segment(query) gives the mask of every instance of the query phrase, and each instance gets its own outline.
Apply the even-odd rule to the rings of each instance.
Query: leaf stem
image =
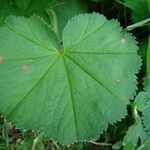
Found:
[[[47,9],[46,11],[50,19],[51,23],[51,27],[57,36],[58,36],[58,21],[56,13],[53,9]]]
[[[121,1],[119,0],[114,0],[117,2],[122,5],[124,5],[124,6],[129,8],[133,10],[134,10],[134,8]]]
[[[149,39],[147,53],[147,73],[149,80],[150,78],[150,36],[149,34]]]
[[[58,2],[60,3],[56,3],[49,7],[52,9],[66,4],[66,2]]]
[[[89,142],[95,145],[104,146],[112,146],[112,144],[110,143],[99,143],[92,141]]]
[[[4,125],[2,131],[3,138],[5,141],[6,146],[9,150],[9,140],[8,133],[7,122],[5,118],[4,121]]]
[[[53,143],[57,150],[60,150],[60,148],[56,142],[54,140]]]
[[[38,142],[38,138],[40,137],[36,137],[33,142],[32,149],[33,150],[35,150],[36,146]]]
[[[129,31],[130,31],[136,28],[142,27],[150,24],[150,18],[143,20],[134,24],[127,26],[126,30]]]

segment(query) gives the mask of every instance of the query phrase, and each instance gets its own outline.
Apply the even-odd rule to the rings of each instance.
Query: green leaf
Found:
[[[17,8],[18,6],[22,12],[24,16],[30,16],[36,13],[41,13],[48,7],[52,4],[54,0],[41,0],[43,1],[39,0],[20,0],[22,1],[18,0],[15,0]]]
[[[67,23],[69,19],[78,14],[87,12],[88,8],[87,5],[88,3],[83,0],[71,0],[67,1],[63,0],[56,0],[55,4],[53,5],[51,5],[50,9],[47,9],[47,12],[50,17],[50,18],[52,22],[52,28],[54,28],[54,31],[60,35],[61,35],[61,33],[63,29]]]
[[[149,11],[150,14],[150,0],[147,0]]]
[[[138,143],[138,140],[142,133],[143,129],[142,124],[141,126],[140,122],[136,122],[134,125],[129,128],[127,132],[125,137],[124,138],[123,142],[124,150],[135,150],[136,147]]]
[[[150,80],[146,78],[145,81],[145,91],[148,92],[149,96],[149,101],[148,101],[146,106],[143,112],[143,121],[146,128],[150,131],[150,116],[149,118],[150,110]]]
[[[147,64],[147,58],[146,60],[147,54],[148,42],[148,38],[143,38],[145,39],[140,40],[138,45],[139,47],[138,53],[141,57],[142,61],[142,67],[141,68],[143,73],[145,74],[147,69],[146,70],[147,66],[146,68]]]
[[[53,1],[54,0],[42,0],[44,1],[38,0],[32,0],[34,1],[28,0],[14,0],[16,1],[9,0],[5,1],[7,0],[1,0],[0,3],[0,25],[2,25],[6,17],[10,16],[11,15],[18,16],[22,16],[29,17],[33,15],[34,14],[39,14],[37,15],[41,16],[45,13],[43,13],[45,9],[51,5]],[[44,17],[45,21],[46,20],[45,18],[46,14]]]
[[[150,132],[150,116],[149,118],[150,110],[150,81],[146,76],[144,83],[144,92],[140,92],[136,98],[135,101],[136,105],[138,110],[141,111],[143,116],[142,117],[144,124],[144,125]]]
[[[141,92],[136,96],[135,101],[135,103],[138,110],[142,112],[145,108],[149,100],[149,96],[147,92]]]
[[[18,15],[22,15],[22,14],[18,8],[16,7],[14,2],[12,1],[1,0],[0,3],[0,27],[4,22],[5,18],[10,15],[14,15],[14,16]]]
[[[25,0],[19,1],[21,0],[15,0],[17,6],[21,9],[23,10],[21,11],[25,12],[27,9],[29,5],[31,0]]]
[[[117,143],[113,144],[112,149],[114,150],[119,149],[120,150],[122,146],[122,142],[124,141],[118,141]]]
[[[143,120],[144,124],[149,131],[150,131],[150,116],[149,118],[150,110],[150,100],[148,104],[147,105],[147,106],[143,112]]]
[[[146,91],[150,96],[150,80],[146,77],[144,80],[144,91]]]
[[[134,124],[130,127],[129,128],[127,131],[122,143],[123,147],[124,145],[124,150],[136,150],[134,149],[141,150],[148,150],[149,147],[150,149],[149,141],[150,143],[150,136],[145,130],[143,127],[142,121],[140,117],[138,115],[137,117]]]
[[[139,135],[139,139],[140,137],[141,145],[136,149],[139,150],[149,150],[150,148],[150,136],[149,132],[150,126],[149,112],[150,106],[150,80],[146,77],[144,81],[144,91],[139,93],[136,97],[135,101],[135,105],[138,111],[142,112],[142,116],[140,117],[141,121],[141,128],[143,128],[141,133]],[[139,132],[139,131],[138,129],[135,133]],[[139,115],[138,118],[139,120]],[[146,130],[145,128],[146,126]],[[140,127],[139,128],[140,130]]]
[[[147,71],[148,77],[150,80],[150,37],[149,35],[149,39],[147,51]]]
[[[129,6],[129,9],[130,7],[132,14],[131,12],[131,16],[134,22],[136,22],[149,18],[150,14],[148,9],[147,0],[123,0],[125,1],[125,5]]]
[[[29,6],[26,10],[25,14],[26,16],[30,16],[36,13],[41,13],[42,12],[52,4],[54,0],[41,0],[43,1],[39,0],[30,0]],[[27,3],[26,4],[27,6]]]
[[[140,58],[137,54],[137,47],[134,38],[120,28],[119,23],[115,20],[108,20],[102,15],[94,13],[75,16],[70,20],[64,29],[62,35],[63,46],[54,33],[50,28],[34,18],[26,19],[22,17],[9,17],[6,21],[4,26],[0,28],[0,96],[0,111],[5,115],[7,119],[15,124],[19,128],[35,130],[44,132],[50,138],[52,138],[64,144],[69,144],[78,141],[90,140],[97,137],[103,130],[107,128],[108,123],[112,124],[126,115],[126,106],[135,93],[137,80],[135,75],[138,71],[141,63]]]

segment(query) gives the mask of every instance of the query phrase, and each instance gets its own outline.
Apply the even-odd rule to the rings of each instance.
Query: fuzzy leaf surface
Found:
[[[22,17],[9,17],[5,22],[5,26],[0,28],[0,103],[0,110],[6,117],[10,121],[14,123],[16,127],[44,132],[50,138],[52,138],[64,144],[69,144],[78,141],[90,140],[97,137],[103,130],[107,128],[108,123],[113,123],[120,119],[126,115],[126,106],[135,93],[137,83],[135,74],[137,73],[140,65],[140,59],[137,53],[137,48],[135,40],[131,35],[123,31],[116,20],[108,20],[102,15],[94,13],[92,14],[78,15],[70,20],[62,32],[62,40],[63,46],[52,30],[48,26],[44,25],[35,18],[26,19]]]
[[[124,147],[123,150],[136,150],[134,149],[141,150],[148,150],[150,147],[150,143],[149,145],[150,140],[150,136],[149,135],[145,130],[143,127],[142,121],[140,117],[137,117],[135,123],[130,127],[129,128],[126,133],[126,136],[124,138],[122,143]],[[138,144],[140,138],[140,147]]]
[[[146,78],[145,81],[144,85],[145,85],[144,91],[145,90],[146,91],[148,96],[149,96],[149,100],[146,105],[144,110],[143,111],[143,121],[146,128],[150,131],[150,115],[149,117],[150,111],[150,79]]]

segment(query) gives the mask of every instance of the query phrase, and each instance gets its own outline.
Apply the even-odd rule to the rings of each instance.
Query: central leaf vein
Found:
[[[134,52],[120,52],[122,53],[116,52],[91,52],[93,51],[89,52],[82,52],[78,51],[80,52],[71,51],[67,51],[68,55],[69,53],[72,54],[83,54],[87,55],[85,54],[94,55],[104,55],[102,54],[107,55],[107,54],[110,55],[122,55],[120,54],[124,55],[128,55],[135,54],[136,56],[136,53]]]

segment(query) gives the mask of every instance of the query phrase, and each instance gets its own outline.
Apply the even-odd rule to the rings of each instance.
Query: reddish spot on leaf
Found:
[[[22,68],[25,72],[26,71],[30,70],[30,66],[26,64],[22,66]]]
[[[6,59],[5,57],[1,56],[0,57],[0,64],[4,62]]]
[[[123,45],[126,41],[126,38],[124,37],[122,37],[120,41]]]

